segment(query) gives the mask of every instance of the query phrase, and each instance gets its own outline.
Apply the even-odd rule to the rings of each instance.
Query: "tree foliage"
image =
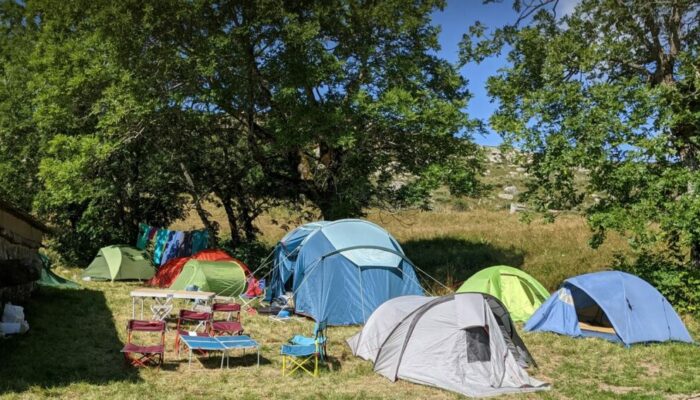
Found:
[[[430,12],[445,5],[439,0],[370,2],[344,0],[291,2],[278,0],[250,1],[70,1],[1,1],[0,73],[0,162],[1,194],[34,209],[57,228],[57,241],[65,255],[84,260],[101,244],[133,241],[138,221],[164,225],[181,216],[191,202],[207,228],[216,234],[219,228],[203,206],[208,200],[220,204],[226,212],[234,244],[256,237],[254,219],[275,204],[314,205],[325,218],[359,216],[369,206],[392,208],[427,204],[432,190],[443,183],[460,194],[476,194],[481,161],[469,135],[479,126],[462,113],[469,96],[456,67],[435,56],[438,30],[429,23]]]
[[[700,39],[700,3],[690,0],[655,1],[629,0],[582,0],[570,15],[556,17],[556,1],[516,2],[517,9],[522,17],[517,24],[499,28],[489,34],[481,24],[473,27],[462,43],[462,62],[478,61],[505,50],[510,65],[488,80],[488,92],[499,104],[490,120],[491,126],[503,136],[508,144],[518,146],[533,156],[529,168],[532,178],[527,198],[540,210],[583,207],[594,232],[592,244],[601,244],[607,230],[616,230],[630,235],[635,246],[646,249],[664,247],[680,257],[690,257],[692,266],[700,266],[700,196],[698,192],[700,151],[700,65],[698,58]],[[584,186],[575,183],[580,166],[590,170]],[[598,194],[600,201],[586,203],[585,194]]]

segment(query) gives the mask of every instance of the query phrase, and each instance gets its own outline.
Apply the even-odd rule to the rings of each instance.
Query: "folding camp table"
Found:
[[[227,369],[229,366],[229,350],[236,349],[241,349],[245,352],[246,349],[255,349],[257,353],[257,365],[259,366],[260,360],[259,345],[256,341],[245,335],[208,337],[204,336],[192,336],[180,334],[181,341],[189,348],[189,357],[188,366],[191,366],[193,351],[197,350],[206,351],[222,351],[221,368],[223,368],[224,362],[226,358]]]
[[[212,301],[216,294],[212,292],[191,291],[149,288],[141,288],[131,291],[132,303],[132,319],[136,319],[136,303],[139,298],[141,305],[141,319],[143,319],[144,309],[144,300],[147,298],[152,298],[155,304],[151,308],[153,315],[153,320],[164,320],[172,309],[172,303],[174,299],[182,299],[202,301],[204,304],[208,304]]]

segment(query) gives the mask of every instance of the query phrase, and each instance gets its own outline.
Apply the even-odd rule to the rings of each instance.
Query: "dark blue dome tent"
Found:
[[[378,306],[387,300],[400,296],[424,294],[412,264],[406,257],[398,242],[385,230],[371,222],[355,219],[346,219],[330,222],[319,222],[305,225],[291,232],[275,248],[275,261],[267,297],[273,299],[283,294],[285,289],[289,289],[294,293],[295,313],[309,316],[318,321],[325,321],[330,325],[347,325],[364,323]]]
[[[548,331],[576,337],[598,337],[622,343],[628,346],[635,343],[673,341],[692,342],[692,338],[681,320],[665,297],[647,282],[633,275],[617,271],[605,271],[586,274],[566,279],[559,290],[543,303],[527,322],[525,326],[525,331]]]

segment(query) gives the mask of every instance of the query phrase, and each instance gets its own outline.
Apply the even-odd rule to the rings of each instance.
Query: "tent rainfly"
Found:
[[[192,256],[175,258],[169,260],[159,268],[155,276],[148,281],[146,285],[165,288],[172,285],[181,272],[185,264],[190,260],[209,261],[233,261],[240,264],[245,270],[247,274],[251,274],[248,268],[243,262],[234,258],[224,251],[219,249],[207,249],[199,252]]]
[[[37,282],[39,285],[65,289],[79,289],[80,287],[77,283],[70,280],[64,278],[54,273],[51,268],[51,261],[46,255],[42,253],[38,253],[38,256],[41,261],[42,265],[41,278]]]
[[[266,294],[266,301],[269,302],[275,298],[285,293],[287,289],[291,289],[292,278],[294,271],[294,266],[297,260],[297,256],[302,245],[305,241],[307,237],[328,223],[327,221],[317,221],[300,226],[289,232],[278,242],[274,249],[273,267],[270,280]]]
[[[522,341],[516,333],[507,311],[499,301],[490,295],[479,293],[458,293],[440,297],[404,296],[387,301],[374,312],[362,330],[347,341],[354,354],[374,362],[374,371],[393,381],[400,378],[417,383],[438,387],[472,397],[491,396],[507,393],[526,392],[548,389],[549,385],[530,377],[523,367],[534,362]]]
[[[535,278],[523,271],[509,266],[500,265],[487,268],[480,270],[461,285],[457,292],[478,292],[490,294],[497,298],[505,305],[514,321],[525,322],[551,294]]]
[[[647,282],[633,275],[618,271],[605,271],[586,274],[566,279],[560,289],[551,296],[533,315],[525,325],[525,331],[547,331],[577,337],[597,337],[629,345],[636,343],[674,341],[693,342],[689,332],[666,298]]]
[[[405,256],[399,244],[390,234],[380,227],[367,221],[355,219],[347,219],[331,222],[319,222],[302,226],[289,234],[276,246],[275,260],[268,299],[276,298],[289,289],[293,292],[296,312],[333,325],[347,325],[364,323],[379,305],[392,298],[405,295],[423,295],[423,290],[417,279],[413,266]]]
[[[99,250],[98,254],[82,274],[83,280],[149,280],[155,273],[155,269],[151,264],[144,252],[135,248],[127,246],[113,246],[104,247]]]
[[[196,285],[200,291],[214,292],[218,295],[233,297],[238,296],[245,291],[246,283],[246,270],[238,263],[234,261],[208,261],[190,260],[185,264],[180,273],[170,287],[170,289],[179,290],[186,290],[187,286]]]

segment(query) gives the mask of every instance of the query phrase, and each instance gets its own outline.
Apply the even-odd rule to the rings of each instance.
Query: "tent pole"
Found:
[[[363,318],[363,323],[366,323],[365,309],[364,302],[364,293],[362,275],[361,273],[362,267],[358,266],[357,268],[360,282],[360,289],[361,303]]]

